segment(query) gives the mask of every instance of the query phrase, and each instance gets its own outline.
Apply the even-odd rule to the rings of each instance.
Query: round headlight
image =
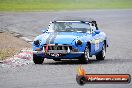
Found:
[[[77,45],[81,45],[82,43],[82,41],[81,40],[77,40]]]
[[[39,40],[37,40],[35,41],[34,42],[35,45],[39,45]]]

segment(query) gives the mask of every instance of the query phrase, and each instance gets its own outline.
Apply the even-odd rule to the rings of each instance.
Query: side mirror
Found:
[[[101,33],[100,32],[100,30],[95,30],[94,32],[97,34]]]
[[[44,29],[43,28],[42,33],[44,33],[48,30],[46,29]]]

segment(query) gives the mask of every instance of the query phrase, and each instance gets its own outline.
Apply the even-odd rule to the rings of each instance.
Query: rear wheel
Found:
[[[86,47],[84,53],[80,59],[79,60],[81,63],[86,64],[89,62],[89,57],[90,57],[89,53],[89,49],[90,48]]]
[[[96,59],[99,60],[104,60],[105,59],[106,51],[106,47],[107,46],[103,45],[102,50],[96,55]]]
[[[33,54],[33,62],[36,64],[42,64],[44,60],[45,59],[40,56],[38,56],[35,54]]]

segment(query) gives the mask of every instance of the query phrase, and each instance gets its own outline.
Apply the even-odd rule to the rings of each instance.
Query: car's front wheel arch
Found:
[[[91,50],[91,43],[89,42],[88,41],[86,47],[90,48],[89,49],[89,53]]]

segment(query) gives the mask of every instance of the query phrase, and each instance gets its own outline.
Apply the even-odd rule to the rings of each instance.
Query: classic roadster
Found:
[[[99,29],[95,20],[86,18],[67,18],[63,19],[56,19],[51,22],[50,23],[47,29],[43,30],[43,34],[40,35],[35,38],[32,44],[33,50],[33,60],[35,64],[42,64],[44,60],[44,58],[51,59],[52,59],[55,61],[59,61],[63,59],[77,59],[81,62],[79,63],[87,63],[89,62],[89,58],[95,55],[97,60],[103,60],[105,59],[106,51],[106,47],[108,47],[108,43],[107,39],[106,34]]]

